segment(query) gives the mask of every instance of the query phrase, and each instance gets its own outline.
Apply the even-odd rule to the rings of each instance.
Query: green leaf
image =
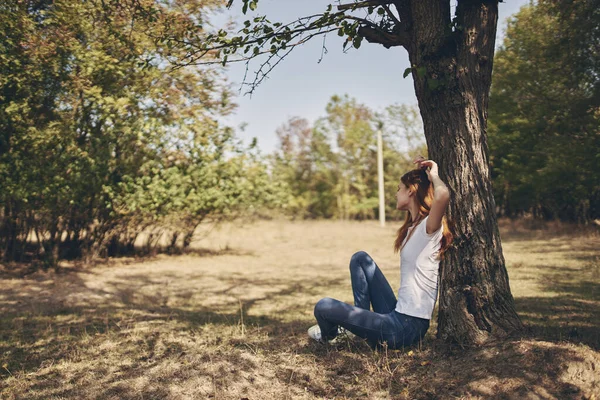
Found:
[[[362,39],[362,37],[360,36],[356,36],[353,40],[353,46],[357,49],[359,49],[361,45]]]
[[[406,78],[410,73],[411,75],[412,68],[408,67],[410,68],[406,68],[403,74],[403,78]]]

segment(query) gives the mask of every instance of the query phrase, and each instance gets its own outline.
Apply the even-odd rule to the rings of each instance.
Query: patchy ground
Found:
[[[600,234],[562,225],[545,226],[538,230],[506,223],[501,230],[512,290],[519,313],[529,329],[524,337],[469,350],[448,347],[434,339],[435,323],[422,345],[400,351],[373,351],[358,339],[327,347],[309,342],[305,330],[314,323],[312,307],[321,297],[330,296],[351,302],[348,262],[353,252],[364,249],[374,257],[395,289],[399,282],[398,258],[391,252],[395,225],[381,230],[376,222],[268,222],[224,226],[196,244],[195,251],[183,256],[160,256],[149,259],[120,259],[86,267],[65,266],[61,273],[41,272],[20,277],[22,271],[0,266],[0,399],[138,399],[167,398],[171,399],[394,398],[599,399],[600,391]]]

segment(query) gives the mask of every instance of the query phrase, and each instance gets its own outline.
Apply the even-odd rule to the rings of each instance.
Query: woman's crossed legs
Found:
[[[337,334],[338,325],[367,340],[372,347],[381,342],[387,342],[391,348],[398,348],[412,344],[423,337],[429,325],[430,321],[397,313],[395,309],[397,300],[387,280],[372,258],[365,252],[357,252],[352,257],[350,263],[350,270],[355,306],[330,298],[324,298],[316,304],[314,313],[321,330],[322,337],[326,340],[334,338]],[[374,311],[369,311],[372,305]]]

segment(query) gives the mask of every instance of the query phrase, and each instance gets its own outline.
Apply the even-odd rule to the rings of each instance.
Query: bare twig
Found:
[[[372,7],[393,3],[393,0],[367,0],[369,1],[358,2],[360,3],[344,4],[338,5],[337,8],[340,11],[350,10],[354,10],[358,8],[364,8],[374,6]]]
[[[326,34],[324,34],[323,37],[322,50],[321,55],[317,63],[320,63],[323,59],[324,55],[327,54],[328,51],[325,45],[326,39]]]

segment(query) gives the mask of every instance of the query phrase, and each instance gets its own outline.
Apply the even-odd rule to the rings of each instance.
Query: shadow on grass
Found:
[[[188,255],[202,257],[213,257],[229,255],[234,256],[252,257],[256,255],[255,252],[227,247],[219,250],[199,247],[175,248],[162,247],[158,248],[153,248],[149,250],[142,247],[136,247],[127,252],[123,252],[107,258],[98,257],[87,260],[80,257],[72,259],[61,259],[58,265],[49,268],[42,260],[29,258],[26,262],[10,262],[0,263],[0,279],[16,279],[23,278],[41,271],[47,272],[51,268],[56,273],[68,273],[83,270],[92,270],[108,266],[121,265],[126,265],[157,260],[162,256],[174,256]]]
[[[142,290],[156,285],[159,280],[182,279],[174,273],[165,273],[151,277],[144,274],[127,275],[127,280],[110,281],[102,288],[91,288],[78,275],[65,272],[61,275],[33,275],[30,285],[2,289],[0,300],[0,367],[0,380],[21,379],[12,385],[32,399],[56,397],[81,398],[166,398],[187,395],[172,390],[191,380],[200,379],[200,384],[209,385],[211,392],[186,393],[192,398],[225,397],[229,388],[238,385],[244,390],[259,385],[263,370],[268,369],[274,374],[267,377],[290,390],[286,395],[308,393],[318,397],[369,397],[376,390],[391,398],[431,398],[468,397],[525,398],[532,392],[550,398],[577,398],[582,390],[577,384],[559,381],[569,363],[584,361],[580,354],[563,346],[549,346],[534,342],[507,341],[477,349],[461,350],[449,348],[429,338],[421,350],[410,348],[415,352],[378,350],[374,352],[361,341],[344,342],[336,346],[325,346],[307,341],[306,328],[313,323],[311,300],[347,283],[348,278],[300,280],[246,276],[218,276],[219,286],[204,288],[201,294],[188,287],[171,289],[167,292]],[[561,278],[541,276],[540,283],[545,290],[560,293],[554,297],[522,297],[514,299],[520,315],[535,337],[544,340],[584,343],[596,350],[600,349],[599,331],[600,311],[597,300],[600,287],[594,281],[577,280],[577,269],[565,269]],[[241,301],[233,292],[244,285],[268,290]],[[214,306],[197,305],[192,297],[198,295],[222,299]],[[66,304],[54,298],[58,290],[67,290],[75,301]],[[187,275],[187,280],[202,282],[204,275]],[[64,287],[56,287],[54,280],[65,279]],[[500,381],[513,383],[507,386],[493,384]],[[561,269],[553,266],[549,271],[556,273]]]
[[[574,237],[568,237],[553,244],[548,243],[531,245],[532,238],[509,235],[502,241],[523,248],[524,256],[531,254],[551,254],[552,264],[544,264],[540,261],[530,263],[526,261],[509,265],[510,269],[525,273],[518,280],[534,280],[537,287],[534,293],[520,293],[515,298],[516,309],[531,335],[541,340],[570,342],[575,344],[582,343],[589,346],[596,351],[600,350],[600,257],[597,240],[592,240],[588,237],[582,236],[580,242]],[[561,260],[571,261],[570,265],[560,265]],[[544,240],[544,238],[536,238],[535,240]]]
[[[517,248],[526,249],[527,253],[537,254],[550,253],[572,253],[573,256],[578,257],[580,252],[598,252],[596,241],[585,237],[582,241],[577,241],[573,236],[552,236],[548,237],[543,235],[538,236],[527,234],[518,234],[502,235],[502,243],[517,246]],[[598,258],[598,254],[595,256],[590,256],[592,260]],[[532,241],[539,242],[543,242],[543,244],[538,243],[532,244]],[[582,256],[586,258],[589,256]]]
[[[570,382],[565,371],[569,363],[580,363],[586,361],[579,353],[567,348],[534,341],[507,341],[502,343],[492,344],[476,349],[444,352],[444,357],[433,362],[428,371],[422,371],[422,380],[428,382],[419,398],[458,397],[468,397],[508,399],[527,398],[558,398],[562,399],[581,398],[582,391],[577,382]],[[595,373],[590,369],[588,379]],[[419,372],[420,365],[413,367]]]
[[[321,279],[285,282],[277,279],[255,279],[247,283],[260,287],[279,288],[253,298],[241,300],[231,294],[216,307],[197,306],[192,303],[177,307],[167,305],[170,297],[183,301],[198,293],[183,290],[173,293],[145,293],[142,288],[156,284],[157,280],[144,275],[127,275],[127,281],[108,282],[105,287],[92,289],[76,274],[68,274],[68,281],[61,289],[68,290],[70,295],[78,301],[66,303],[54,298],[56,288],[54,279],[65,279],[57,274],[37,274],[27,280],[32,284],[13,288],[3,288],[0,300],[0,353],[3,362],[18,361],[15,366],[21,371],[30,372],[41,366],[47,357],[60,358],[70,346],[77,345],[78,341],[89,337],[121,332],[141,323],[167,324],[172,323],[179,329],[194,331],[209,325],[220,327],[235,327],[244,325],[248,329],[259,329],[269,342],[281,335],[288,335],[301,331],[304,336],[307,326],[305,310],[313,306],[304,302],[298,302],[269,314],[253,313],[253,307],[259,303],[276,304],[279,300],[296,294],[313,295],[326,291],[326,288],[340,284],[338,279]],[[201,296],[228,295],[231,290],[241,284],[242,279],[233,277],[222,277],[221,282],[225,288],[215,288]],[[302,320],[286,322],[278,315],[289,317],[297,314]],[[268,348],[278,352],[290,346],[282,341],[281,348]],[[173,274],[161,274],[160,279],[176,278]],[[8,376],[9,372],[0,369],[0,376]],[[189,279],[202,279],[201,275]]]
[[[600,304],[598,300],[600,295],[600,284],[596,282],[583,281],[576,283],[555,283],[547,282],[545,289],[549,291],[560,292],[560,295],[549,297],[525,297],[515,298],[515,304],[519,315],[531,334],[537,338],[550,341],[563,341],[586,344],[596,351],[600,351]]]

